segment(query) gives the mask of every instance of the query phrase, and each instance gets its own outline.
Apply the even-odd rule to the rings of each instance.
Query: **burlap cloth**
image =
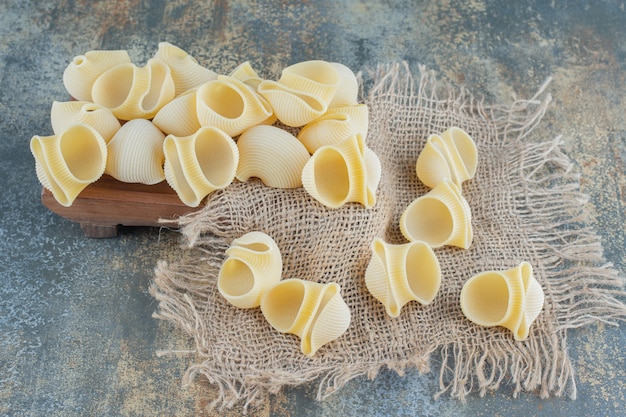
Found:
[[[559,139],[540,142],[527,137],[540,121],[551,99],[542,87],[533,99],[519,100],[507,106],[486,106],[466,92],[437,81],[433,73],[421,67],[416,80],[406,64],[381,66],[362,78],[370,113],[370,125],[367,143],[381,159],[383,172],[375,207],[369,210],[358,204],[349,204],[339,209],[328,209],[309,197],[304,189],[272,189],[255,180],[247,183],[235,182],[226,189],[210,195],[204,208],[179,220],[189,249],[183,260],[174,264],[159,263],[151,292],[159,303],[155,317],[176,323],[193,338],[192,361],[183,379],[187,385],[202,375],[220,391],[212,406],[232,406],[240,401],[247,406],[284,387],[318,380],[318,398],[324,398],[354,377],[365,375],[372,378],[385,366],[402,373],[410,365],[427,372],[436,351],[440,392],[462,399],[472,392],[484,393],[509,383],[515,392],[534,391],[542,397],[565,394],[576,397],[572,364],[567,353],[567,330],[599,321],[614,322],[626,319],[621,279],[610,265],[602,265],[602,250],[597,236],[583,223],[585,197],[580,193],[578,179],[567,156],[561,152]],[[474,240],[469,250],[448,247],[435,250],[442,268],[442,285],[434,302],[426,307],[411,301],[396,319],[386,315],[384,307],[366,291],[363,274],[370,260],[370,242],[377,236],[391,243],[405,242],[397,225],[402,211],[413,200],[429,190],[416,178],[415,163],[428,135],[442,132],[452,125],[466,130],[478,144],[479,160],[476,178],[463,184],[463,194],[472,208]],[[229,305],[216,291],[216,277],[231,240],[253,230],[265,231],[276,240],[284,259],[283,279],[293,277],[320,282],[338,282],[353,317],[349,328],[343,336],[320,349],[312,359],[301,354],[298,337],[273,330],[258,309],[244,310]],[[473,275],[486,270],[512,268],[522,261],[530,262],[546,295],[544,309],[532,327],[527,341],[517,343],[506,328],[480,328],[464,318],[458,300],[463,283]]]

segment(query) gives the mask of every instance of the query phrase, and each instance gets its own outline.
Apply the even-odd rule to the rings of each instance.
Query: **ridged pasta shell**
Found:
[[[272,286],[280,280],[282,272],[282,259],[280,251],[275,241],[268,235],[259,231],[252,231],[234,240],[226,251],[227,256],[219,271],[217,284],[219,293],[231,304],[240,308],[251,308],[259,306],[263,294]]]
[[[82,123],[86,124],[92,127],[101,135],[107,144],[116,132],[120,129],[121,125],[119,121],[108,108],[86,101],[76,101],[62,102],[54,101],[51,108],[51,122],[52,128],[55,134],[59,134],[67,129],[73,124]]]
[[[108,151],[107,165],[105,172],[120,181],[131,183],[139,183],[151,185],[161,182],[165,179],[163,168],[164,159],[163,146],[165,135],[149,121],[144,119],[135,119],[125,123],[118,131],[107,145]]]
[[[448,245],[460,247],[465,249],[469,247],[473,239],[473,233],[471,223],[471,211],[469,205],[456,185],[448,179],[445,179],[426,194],[414,200],[405,210],[400,219],[400,228],[403,235],[410,241],[424,241],[434,248]]]
[[[380,180],[381,170],[380,161],[374,152],[365,147],[361,135],[357,133],[339,144],[322,146],[316,151],[305,165],[302,172],[302,183],[306,191],[319,202],[330,208],[338,208],[348,202],[359,202],[367,208],[372,208],[376,201],[376,189]]]
[[[153,124],[165,133],[177,136],[188,136],[193,134],[201,127],[196,114],[196,91],[190,91],[177,97],[162,107],[152,120]]]
[[[457,127],[451,127],[440,135],[431,135],[416,162],[416,170],[418,178],[426,185],[432,188],[445,178],[452,180],[459,188],[463,182],[472,178],[476,172],[478,155],[476,145],[472,138],[464,131]]]
[[[264,125],[259,125],[249,129],[242,133],[237,141],[240,157],[239,165],[236,176],[238,180],[244,182],[253,177],[259,178],[267,186],[278,188],[296,188],[302,186],[302,171],[310,156],[303,144],[295,137],[288,132],[277,127]]]
[[[106,71],[95,80],[92,90],[92,97],[94,102],[110,109],[117,118],[123,120],[130,120],[138,118],[151,119],[163,106],[174,98],[175,86],[171,74],[170,67],[162,61],[155,59],[150,59],[145,66],[139,67],[132,63],[120,64]]]
[[[433,250],[426,243],[417,241],[403,244],[390,244],[377,237],[371,244],[372,256],[365,273],[365,283],[370,293],[385,306],[386,312],[392,317],[398,317],[403,306],[413,300],[425,305],[430,304],[439,290],[441,279],[441,271],[439,263]]]
[[[199,87],[197,91],[196,104],[197,116],[201,126],[211,126],[218,127],[232,137],[239,135],[243,131],[264,121],[272,115],[271,109],[264,99],[248,86],[235,78],[219,75],[217,80],[210,81]]]
[[[343,64],[335,62],[330,63],[336,70],[340,80],[338,87],[328,107],[335,107],[352,106],[358,104],[358,96],[359,88],[358,81],[353,71]]]
[[[175,97],[179,95],[217,78],[217,74],[209,69],[204,67],[198,63],[196,59],[180,48],[167,42],[160,42],[154,58],[161,60],[169,66],[171,70],[171,74],[175,87]]]
[[[177,193],[182,202],[191,207],[197,207],[204,198],[213,191],[227,187],[234,179],[239,159],[239,152],[232,138],[218,128],[210,127],[203,127],[192,135],[184,137],[167,136],[163,145],[165,156],[165,164],[164,169],[167,182]]]
[[[331,63],[320,60],[312,60],[297,63],[283,69],[281,76],[278,82],[288,88],[310,96],[319,98],[328,107],[330,103],[335,95],[341,81],[340,76],[335,66]]]
[[[364,139],[368,131],[368,110],[366,105],[356,105],[348,107],[329,108],[326,114],[314,120],[302,128],[298,134],[298,138],[305,146],[310,153],[314,153],[321,146],[337,144],[347,139],[358,132]]]
[[[36,162],[36,174],[43,187],[51,191],[54,197],[62,206],[69,207],[84,188],[99,179],[104,172],[107,158],[107,146],[101,135],[93,128],[85,124],[79,124],[70,125],[63,133],[50,136],[33,136],[30,143],[30,148]]]
[[[257,91],[258,86],[263,80],[258,74],[252,67],[249,61],[245,61],[245,62],[236,67],[229,75],[231,77],[238,80],[251,87],[256,91]]]
[[[263,295],[260,306],[263,314],[273,328],[282,333],[292,333],[301,338],[301,352],[308,356],[312,356],[324,345],[340,337],[348,329],[350,322],[350,311],[340,293],[341,288],[337,283],[322,284],[293,278],[278,282]]]
[[[132,62],[126,50],[114,50],[110,51],[102,50],[87,51],[84,55],[75,56],[63,72],[63,82],[66,89],[73,98],[79,101],[92,101],[92,87],[96,79],[103,73],[109,69],[121,64]]]
[[[503,271],[486,271],[473,276],[463,286],[460,297],[460,302],[463,313],[471,321],[482,326],[502,326],[512,331],[515,339],[521,341],[526,339],[529,334],[529,328],[538,316],[543,306],[545,294],[533,274],[532,266],[527,262],[521,262],[517,267]]]

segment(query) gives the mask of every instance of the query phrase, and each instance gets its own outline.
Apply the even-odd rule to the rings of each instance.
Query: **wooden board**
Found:
[[[50,191],[43,187],[41,197],[43,205],[59,215],[74,222],[78,222],[87,237],[96,238],[107,238],[117,236],[118,226],[159,226],[176,227],[175,219],[198,209],[189,207],[182,203],[172,188],[164,181],[155,185],[149,185],[125,183],[116,180],[105,174],[101,179],[85,188],[70,207],[64,207],[57,202]],[[164,223],[158,220],[173,221]]]

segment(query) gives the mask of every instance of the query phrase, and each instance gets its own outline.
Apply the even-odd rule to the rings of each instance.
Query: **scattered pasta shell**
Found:
[[[293,278],[280,281],[269,289],[262,297],[260,306],[263,314],[273,328],[282,333],[292,333],[301,338],[301,352],[308,356],[312,356],[324,345],[340,337],[348,329],[350,322],[350,311],[340,293],[341,288],[337,283],[322,284]]]
[[[114,50],[110,51],[100,50],[88,51],[83,55],[75,56],[63,73],[63,83],[70,96],[79,101],[92,101],[92,87],[96,79],[104,72],[118,65],[132,62],[126,50]]]
[[[463,182],[472,178],[475,174],[477,166],[477,150],[475,142],[465,131],[457,127],[451,127],[440,135],[431,135],[416,162],[416,170],[418,178],[426,185],[433,188],[445,178],[452,180],[459,188]]]
[[[131,183],[139,183],[151,185],[161,182],[165,179],[163,168],[164,159],[163,148],[163,143],[165,136],[160,130],[149,121],[144,119],[135,119],[125,123],[118,131],[107,145],[108,153],[106,173],[120,181]]]
[[[275,241],[268,235],[259,231],[252,231],[234,240],[226,251],[227,256],[219,271],[217,284],[219,293],[231,304],[240,308],[251,308],[259,306],[263,294],[272,286],[280,280],[282,272],[282,259],[280,251]]]
[[[177,136],[188,136],[193,134],[201,127],[197,117],[196,108],[196,91],[190,91],[179,96],[174,99],[161,108],[152,121],[158,128],[167,134],[171,134]]]
[[[200,65],[196,59],[180,48],[167,42],[160,42],[154,58],[161,60],[169,66],[171,70],[171,74],[175,87],[175,96],[196,88],[208,81],[216,79],[218,74]]]
[[[381,172],[380,161],[374,152],[365,147],[361,135],[357,133],[339,144],[322,146],[316,151],[305,165],[302,172],[302,183],[306,191],[314,198],[326,206],[332,208],[338,208],[348,202],[359,202],[367,208],[372,208],[376,201],[376,190],[379,183]]]
[[[387,314],[393,317],[398,317],[403,306],[414,299],[424,305],[430,304],[439,290],[441,279],[441,271],[439,263],[432,248],[424,242],[416,241],[403,244],[388,244],[381,239],[377,238],[371,243],[372,257],[365,273],[365,283],[370,293],[385,306]]]
[[[110,141],[115,133],[120,129],[121,125],[119,121],[108,108],[86,101],[74,101],[62,102],[54,101],[51,108],[51,122],[52,128],[55,134],[59,134],[67,129],[73,124],[82,123],[86,124],[94,128],[102,136],[106,143]]]
[[[256,91],[257,91],[258,86],[263,80],[258,74],[252,67],[249,61],[245,61],[234,69],[229,75],[229,76],[238,80],[251,87]]]
[[[278,188],[296,188],[302,186],[302,171],[310,156],[303,144],[295,137],[288,132],[277,127],[264,125],[258,125],[247,130],[241,134],[237,141],[240,157],[239,165],[236,176],[238,180],[244,182],[253,177],[259,178],[267,186]]]
[[[445,179],[426,194],[414,200],[404,211],[400,219],[400,228],[403,235],[410,241],[423,241],[435,248],[447,245],[455,246],[466,249],[470,246],[473,239],[473,233],[471,223],[471,211],[469,205],[456,185],[448,179]]]
[[[327,113],[311,122],[302,128],[298,134],[298,138],[305,146],[310,153],[314,153],[321,146],[337,144],[347,139],[358,132],[365,139],[368,129],[368,108],[364,105],[357,105],[348,107],[334,108],[329,109]]]
[[[243,131],[264,121],[272,115],[272,111],[265,100],[244,83],[234,78],[220,75],[216,80],[210,81],[197,88],[196,105],[197,116],[201,126],[211,126],[218,127],[232,137],[239,135]]]
[[[328,107],[337,107],[352,106],[358,104],[358,96],[359,88],[358,81],[353,71],[343,64],[335,62],[330,63],[336,70],[340,80],[338,87]]]
[[[69,207],[84,188],[99,179],[104,172],[107,158],[107,146],[101,135],[93,128],[85,124],[79,124],[70,125],[63,133],[50,136],[33,136],[30,143],[30,149],[36,161],[36,174],[43,187],[51,191],[56,201],[63,206]]]
[[[165,177],[168,183],[176,192],[182,202],[191,207],[197,207],[208,194],[218,189],[222,189],[230,185],[234,178],[239,159],[239,152],[233,140],[225,133],[219,129],[212,127],[203,127],[190,136],[180,137],[169,135],[165,138],[163,146],[165,157]]]
[[[482,326],[502,326],[513,332],[515,340],[522,341],[528,337],[530,327],[541,311],[544,301],[544,294],[542,289],[533,274],[532,266],[527,262],[521,262],[517,267],[503,271],[488,271],[472,276],[463,286],[460,297],[460,302],[463,313],[471,321]]]
[[[340,76],[335,66],[331,63],[320,60],[313,60],[296,63],[283,69],[281,76],[278,82],[288,88],[313,97],[317,97],[328,106],[335,95],[341,81]]]
[[[174,98],[175,86],[171,74],[170,67],[162,61],[155,59],[150,59],[145,66],[139,67],[131,63],[120,64],[106,71],[95,80],[92,90],[92,97],[94,102],[110,109],[117,118],[123,120],[130,120],[138,118],[151,119],[163,106]]]

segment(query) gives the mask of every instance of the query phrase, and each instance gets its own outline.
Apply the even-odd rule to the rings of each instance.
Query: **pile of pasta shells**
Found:
[[[184,204],[196,208],[211,192],[228,187],[233,182],[258,178],[268,187],[287,188],[303,187],[314,199],[332,210],[352,201],[372,209],[381,176],[381,164],[377,155],[366,146],[369,118],[367,105],[358,102],[358,82],[354,73],[343,64],[318,60],[301,62],[284,68],[278,80],[262,79],[247,61],[223,76],[204,67],[182,49],[163,41],[154,56],[142,67],[132,63],[127,51],[90,51],[73,59],[63,73],[63,83],[73,100],[51,104],[51,123],[54,135],[32,137],[30,145],[38,178],[62,206],[71,206],[82,190],[106,173],[119,181],[152,185],[166,180]],[[413,300],[425,305],[432,303],[441,284],[441,270],[434,249],[447,246],[469,249],[473,239],[470,208],[462,193],[462,183],[473,178],[477,167],[477,148],[472,138],[460,128],[453,127],[429,137],[415,164],[416,175],[431,190],[410,203],[402,213],[399,226],[408,243],[394,245],[376,237],[371,244],[371,258],[363,278],[369,293],[383,305],[390,318],[398,317],[404,305]],[[322,346],[344,334],[350,323],[350,312],[336,283],[321,284],[290,278],[282,281],[282,259],[276,242],[262,231],[255,231],[233,240],[219,273],[217,289],[227,301],[239,308],[260,308],[272,327],[283,333],[292,333],[301,338],[301,351],[310,357]],[[485,271],[472,277],[464,284],[459,301],[466,317],[476,325],[508,327],[516,340],[524,340],[543,305],[543,292],[527,262],[506,271]]]

